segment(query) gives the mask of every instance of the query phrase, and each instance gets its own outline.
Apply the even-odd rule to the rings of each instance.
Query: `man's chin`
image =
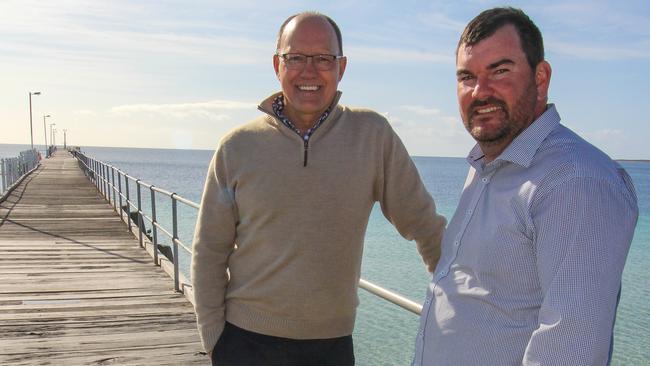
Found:
[[[482,144],[487,145],[491,145],[498,144],[504,140],[507,136],[506,131],[492,131],[474,130],[470,132],[474,140]]]

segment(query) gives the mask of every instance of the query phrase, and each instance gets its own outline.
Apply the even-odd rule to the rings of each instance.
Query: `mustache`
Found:
[[[490,97],[484,100],[476,100],[470,104],[467,110],[467,115],[471,118],[476,113],[475,109],[488,105],[494,105],[500,107],[507,114],[507,106],[505,102],[499,99],[492,97]]]

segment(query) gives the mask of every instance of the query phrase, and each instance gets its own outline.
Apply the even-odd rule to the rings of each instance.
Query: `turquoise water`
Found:
[[[650,264],[650,163],[638,162],[622,162],[634,181],[639,199],[640,216],[623,277],[623,290],[616,323],[613,365],[646,365],[650,359],[650,351],[647,344],[650,339],[650,272],[648,268]],[[213,152],[198,150],[133,149],[117,148],[90,148],[82,148],[90,156],[111,163],[131,175],[194,201],[199,202],[207,167]],[[364,278],[419,302],[423,301],[429,278],[413,243],[403,240],[375,206],[369,223],[364,252],[362,274]],[[354,336],[356,356],[359,365],[410,365],[418,320],[416,316],[360,290],[360,304]],[[467,170],[467,163],[461,158],[416,157],[414,159],[426,186],[436,200],[440,212],[449,217],[453,214]],[[183,218],[180,223],[180,239],[189,245],[197,211],[180,205],[179,212]],[[156,197],[157,214],[164,226],[171,228],[170,211],[169,198]],[[0,157],[9,157],[28,147],[24,145],[0,145]],[[151,199],[147,192],[142,192],[143,205],[148,213]],[[180,259],[185,268],[190,259],[186,256]],[[136,194],[132,188],[132,198]]]

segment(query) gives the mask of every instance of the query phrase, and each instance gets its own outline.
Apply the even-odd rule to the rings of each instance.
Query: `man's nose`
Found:
[[[472,92],[472,97],[475,99],[484,100],[493,95],[493,91],[490,80],[486,77],[481,77],[476,79],[476,83]]]
[[[307,60],[303,68],[302,73],[306,73],[304,72],[311,73],[317,73],[317,70],[315,66],[315,61],[314,56],[309,56],[311,57],[307,57]]]

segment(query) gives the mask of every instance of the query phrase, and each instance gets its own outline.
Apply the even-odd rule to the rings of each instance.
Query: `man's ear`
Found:
[[[280,68],[279,61],[280,63],[279,57],[277,54],[274,54],[273,57],[273,66],[277,77],[279,78],[279,66]]]
[[[341,57],[343,58],[339,59],[339,74],[338,81],[340,82],[344,74],[346,68],[347,62],[347,57]]]
[[[548,89],[549,89],[552,70],[550,65],[547,61],[543,60],[536,66],[535,71],[535,80],[538,96],[538,100],[541,101],[546,102],[548,95]]]

